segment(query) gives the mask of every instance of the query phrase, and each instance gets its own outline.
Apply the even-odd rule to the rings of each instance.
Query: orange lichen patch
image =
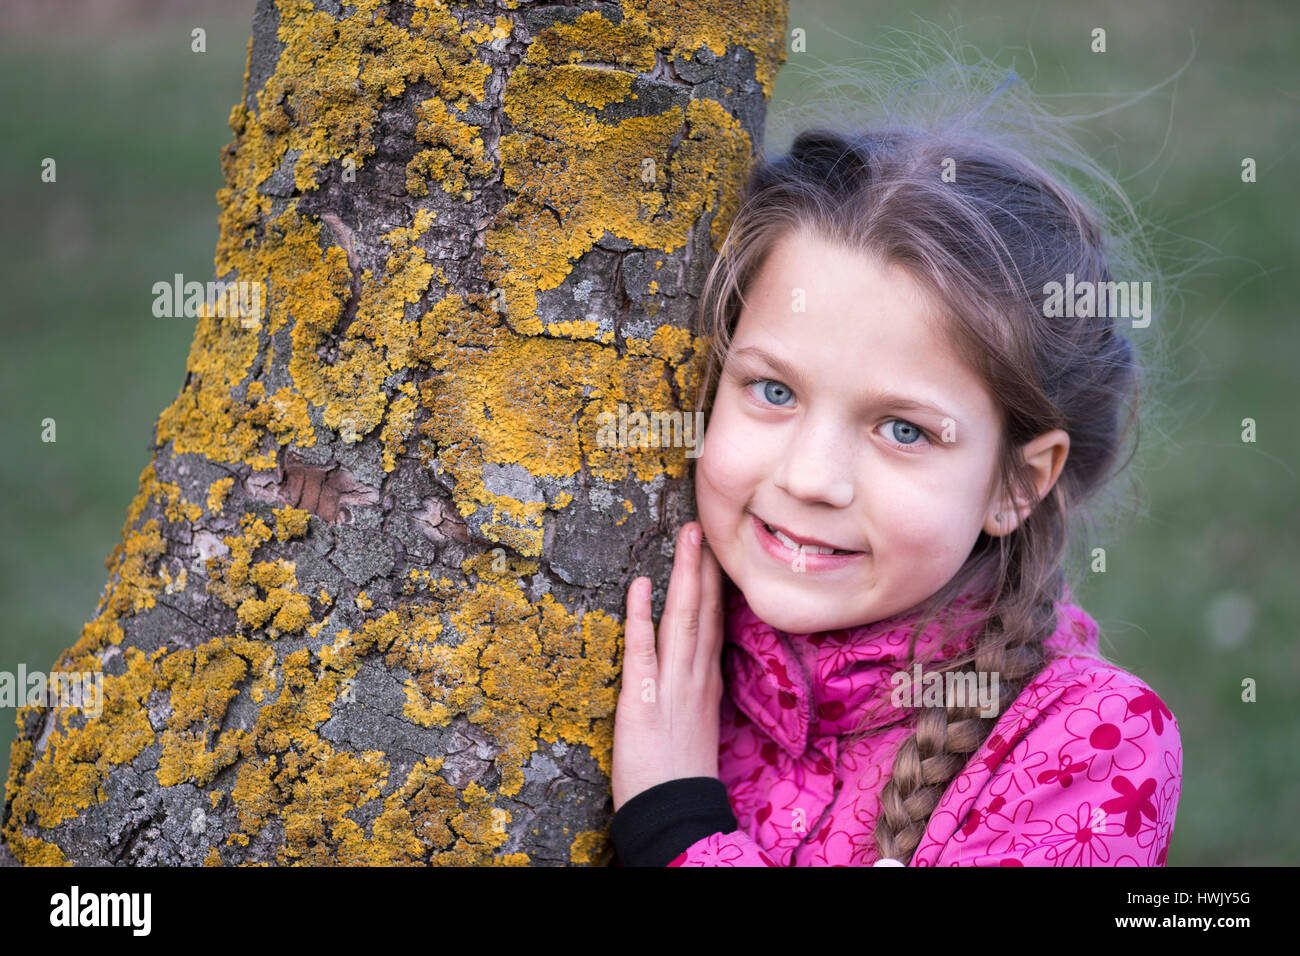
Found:
[[[161,413],[157,426],[158,442],[174,441],[177,454],[191,452],[205,455],[214,461],[235,462],[247,460],[256,468],[273,468],[276,459],[272,453],[260,451],[264,431],[245,420],[230,392],[248,376],[258,353],[258,331],[241,328],[241,320],[234,316],[221,317],[209,314],[211,310],[205,305],[199,315],[186,367],[192,379],[167,409]]]
[[[284,386],[270,396],[266,396],[264,383],[256,379],[248,386],[246,403],[238,407],[244,423],[264,428],[275,436],[279,444],[287,444],[292,441],[307,446],[314,444],[315,437],[305,397],[301,394]]]
[[[466,193],[469,176],[486,177],[492,173],[493,165],[485,156],[485,151],[479,128],[464,122],[454,116],[449,106],[436,98],[431,98],[416,106],[417,125],[416,134],[419,139],[439,147],[421,151],[406,165],[407,190],[410,195],[422,196],[428,193],[427,179],[434,179],[445,192],[455,195]],[[467,201],[471,195],[461,195]]]
[[[237,637],[221,637],[191,649],[174,651],[160,662],[159,671],[166,680],[170,693],[171,712],[166,721],[168,728],[183,729],[204,718],[214,727],[225,713],[229,702],[238,692],[237,686],[249,672],[250,662],[254,662],[260,671],[274,659],[274,653],[268,646]]]
[[[332,243],[322,252],[320,241],[322,226],[320,222],[306,219],[297,213],[297,202],[291,202],[284,212],[268,223],[266,233],[253,255],[244,254],[236,261],[241,274],[267,279],[271,334],[292,322],[295,328],[304,328],[314,339],[320,339],[334,328],[343,314],[343,308],[352,290],[352,276],[345,248]]]
[[[644,340],[627,340],[628,351],[632,354],[649,354],[662,360],[673,372],[679,393],[683,395],[693,395],[698,387],[703,364],[690,358],[702,358],[707,352],[710,337],[698,337],[683,329],[672,326],[662,326],[653,333],[647,345]]]
[[[630,467],[645,482],[660,474],[684,476],[687,463],[683,447],[639,449],[598,446],[601,412],[616,410],[620,401],[635,409],[687,412],[682,399],[674,395],[666,377],[676,363],[687,367],[676,373],[678,382],[690,386],[697,380],[704,353],[704,341],[683,330],[660,329],[647,343],[629,339],[627,356],[601,343],[564,341],[521,335],[491,323],[492,312],[478,313],[455,296],[441,300],[422,317],[417,352],[430,367],[447,373],[420,383],[420,401],[429,413],[418,431],[438,449],[438,463],[455,477],[454,497],[461,515],[468,515],[484,504],[493,507],[500,520],[484,525],[484,535],[529,556],[540,555],[545,505],[539,501],[523,501],[488,490],[482,478],[485,463],[517,464],[533,475],[567,477],[578,473],[585,457],[590,474],[610,480],[624,479]]]
[[[274,73],[256,95],[256,113],[237,105],[231,116],[231,127],[246,138],[240,153],[249,185],[257,186],[278,167],[288,149],[301,152],[294,169],[296,189],[313,190],[320,168],[340,158],[352,159],[359,169],[374,151],[373,134],[383,99],[399,96],[410,82],[427,80],[439,98],[460,108],[482,99],[484,82],[491,70],[475,56],[479,42],[440,3],[419,0],[408,31],[389,22],[383,4],[375,0],[359,0],[352,15],[338,18],[305,4],[279,0],[279,39],[286,44]],[[266,209],[251,190],[244,195],[244,217]],[[295,115],[291,122],[286,107]]]
[[[220,770],[235,763],[241,755],[246,756],[252,752],[254,745],[250,734],[245,731],[226,731],[212,750],[208,750],[205,731],[200,730],[191,731],[164,731],[161,736],[163,747],[156,774],[160,786],[170,786],[184,782],[191,782],[201,786],[210,782]]]
[[[337,698],[338,682],[331,673],[318,680],[310,670],[310,653],[304,648],[285,656],[282,661],[283,690],[278,700],[261,707],[256,724],[259,748],[265,752],[282,752],[291,748],[301,748],[311,745],[315,736],[313,728],[330,717],[329,705]]]
[[[570,851],[570,863],[577,865],[592,865],[598,862],[598,854],[608,846],[608,833],[603,831],[581,831],[576,835],[571,844]]]
[[[282,559],[252,563],[252,553],[273,536],[263,520],[247,513],[241,521],[244,533],[223,538],[223,542],[229,549],[228,555],[211,557],[206,561],[209,577],[206,589],[235,610],[241,626],[250,630],[266,628],[270,638],[300,631],[311,621],[310,598],[298,590],[295,563]],[[285,524],[277,528],[277,533],[287,538],[302,533],[306,526],[301,510],[289,508],[275,511],[278,517],[283,514]]]
[[[136,526],[148,502],[170,500],[163,484],[158,481],[154,465],[151,461],[139,475],[137,493],[129,506],[119,542],[105,561],[109,574],[109,581],[97,605],[95,617],[83,627],[78,641],[60,656],[58,666],[70,671],[95,671],[103,667],[99,653],[109,646],[120,644],[125,636],[119,622],[122,617],[155,606],[157,594],[183,585],[184,574],[175,581],[164,567],[157,574],[149,573],[167,549],[158,519],[151,519],[137,530]]]
[[[61,849],[56,845],[37,838],[30,838],[15,833],[8,841],[11,850],[16,858],[25,866],[47,867],[58,866],[73,866],[72,862],[67,860]]]
[[[413,365],[413,351],[418,331],[418,320],[405,318],[405,305],[419,301],[427,290],[435,272],[424,251],[413,243],[431,224],[434,213],[420,209],[413,227],[393,229],[384,237],[394,250],[387,260],[387,272],[382,283],[367,270],[361,277],[361,295],[356,315],[338,346],[338,359],[332,364],[324,363],[316,352],[331,334],[341,314],[341,299],[352,287],[345,253],[336,245],[330,246],[323,260],[317,241],[321,228],[319,223],[308,225],[289,212],[282,252],[285,260],[270,272],[285,282],[280,317],[293,316],[291,372],[296,386],[308,400],[324,409],[322,418],[329,427],[347,431],[358,439],[379,425],[389,401],[385,381],[393,372]]]
[[[35,752],[35,747],[32,741],[19,736],[15,738],[11,745],[9,764],[4,796],[5,804],[9,805],[19,792],[20,778],[25,768]],[[19,708],[17,720],[21,729],[25,708]]]
[[[318,741],[317,745],[301,754],[291,751],[278,757],[285,770],[279,775],[284,787],[292,781],[293,799],[279,815],[285,829],[285,845],[277,854],[281,863],[298,862],[308,865],[330,865],[336,856],[331,844],[356,836],[360,828],[344,815],[354,808],[379,797],[389,769],[382,752],[368,751],[358,754],[334,751],[325,741]],[[405,848],[394,844],[389,850],[404,849],[409,852],[423,849],[409,843]]]
[[[413,430],[415,415],[418,409],[417,398],[418,392],[414,383],[407,382],[399,386],[400,395],[389,404],[387,416],[380,438],[383,448],[382,466],[387,473],[396,467],[396,456],[407,452],[407,446],[403,443]]]
[[[522,554],[541,554],[544,538],[544,533],[541,527],[541,515],[545,508],[544,503],[516,502],[503,496],[494,496],[497,502],[507,501],[518,508],[517,514],[524,517],[533,517],[539,527],[532,529],[522,529],[512,525],[495,522],[487,522],[481,526],[483,535],[490,540],[501,543]]]
[[[159,440],[175,440],[176,450],[201,453],[216,461],[272,468],[277,444],[315,444],[306,403],[324,407],[323,421],[357,441],[382,421],[388,401],[384,381],[394,370],[407,367],[414,323],[403,319],[403,306],[419,300],[434,273],[415,243],[434,214],[421,209],[413,228],[391,232],[394,248],[385,277],[352,274],[345,249],[332,243],[321,254],[320,224],[300,217],[295,200],[262,231],[262,221],[272,213],[272,198],[258,189],[281,165],[289,149],[299,153],[293,173],[298,190],[312,190],[325,164],[351,159],[358,169],[374,151],[373,134],[384,99],[400,96],[409,82],[428,81],[435,95],[422,104],[418,135],[437,145],[438,173],[455,167],[478,177],[492,172],[478,130],[452,114],[481,101],[491,68],[477,58],[478,45],[510,35],[509,21],[502,16],[468,30],[440,4],[421,0],[408,30],[392,24],[378,0],[360,0],[352,15],[338,19],[307,4],[280,0],[278,37],[285,45],[274,72],[257,95],[255,112],[238,103],[229,120],[238,142],[222,156],[227,186],[219,191],[220,233],[215,261],[217,274],[262,283],[267,292],[270,334],[292,320],[293,353],[289,364],[295,387],[266,396],[260,383],[250,382],[244,402],[230,394],[250,376],[259,345],[259,331],[202,317],[197,328],[189,363],[191,381],[158,421]],[[332,363],[316,352],[336,328],[356,281],[361,293],[355,317]]]
[[[12,799],[11,828],[6,830],[6,840],[12,844],[12,836],[34,814],[36,825],[43,828],[53,827],[106,798],[100,785],[113,767],[133,760],[157,738],[148,720],[146,699],[159,680],[152,664],[165,650],[159,649],[151,657],[130,646],[124,653],[127,668],[121,676],[103,675],[103,709],[99,717],[88,718],[80,730],[68,725],[73,708],[60,708],[55,711],[55,724],[42,751],[16,749],[11,755],[11,768],[25,768],[25,775],[20,787],[11,779],[6,795]],[[29,708],[22,708],[21,719]]]
[[[654,36],[654,47],[666,49],[668,54],[693,58],[699,47],[708,46],[715,55],[722,56],[730,45],[742,46],[753,52],[756,63],[756,79],[763,87],[765,96],[770,99],[778,70],[786,60],[785,41],[788,17],[788,0],[747,0],[721,5],[703,0],[623,0],[621,7],[625,18],[642,22]]]
[[[311,619],[309,599],[296,590],[295,564],[281,559],[268,562],[259,562],[252,570],[251,579],[255,585],[265,591],[265,599],[251,598],[241,603],[236,612],[241,624],[252,629],[267,627],[269,637],[274,638],[281,634],[299,632]]]
[[[109,644],[120,644],[124,636],[118,618],[155,606],[156,595],[166,587],[166,580],[159,575],[151,575],[147,571],[166,550],[166,544],[161,535],[158,520],[150,519],[139,531],[127,533],[118,561],[112,573],[118,580],[110,582],[96,618],[83,627],[80,640],[59,659],[70,669],[96,669],[99,660],[92,655]]]
[[[502,40],[509,38],[513,31],[513,21],[503,15],[498,15],[491,28],[485,23],[474,29],[468,30],[466,34],[477,43]]]
[[[368,865],[418,862],[432,851],[434,864],[528,865],[526,854],[497,855],[507,836],[508,815],[483,788],[473,783],[460,792],[437,774],[442,760],[419,763],[384,801],[369,834],[347,814],[380,796],[390,770],[384,754],[337,752],[317,734],[365,656],[382,653],[389,666],[409,669],[413,685],[435,702],[420,722],[444,724],[458,714],[486,727],[504,748],[497,760],[504,796],[519,791],[522,765],[539,739],[586,744],[607,773],[611,754],[614,689],[621,626],[599,610],[575,617],[546,595],[536,608],[524,601],[515,582],[525,562],[494,573],[491,553],[465,562],[480,583],[466,599],[448,578],[428,582],[433,605],[404,606],[365,623],[359,632],[344,631],[315,655],[303,648],[279,659],[268,643],[231,634],[191,649],[145,655],[135,648],[126,648],[127,673],[106,679],[105,713],[78,732],[64,726],[51,734],[46,755],[30,763],[31,742],[19,740],[7,792],[16,811],[9,843],[26,863],[53,858],[52,850],[17,833],[20,820],[50,826],[103,798],[99,786],[110,767],[133,758],[156,739],[163,745],[156,776],[160,785],[208,784],[222,768],[240,763],[230,797],[241,829],[225,843],[244,847],[274,817],[285,822],[285,845],[277,851],[277,863]],[[251,586],[273,587],[285,577],[287,562],[252,562],[253,543],[269,541],[271,531],[259,520],[245,521],[246,533],[228,539],[233,561]],[[249,699],[262,704],[252,729],[229,728],[208,744],[240,687],[251,676]],[[166,725],[157,737],[147,721],[147,698],[155,688],[168,694]],[[441,613],[447,613],[462,643],[442,643]],[[205,860],[211,866],[222,862],[213,848]],[[242,576],[228,568],[224,585]],[[222,794],[211,793],[214,809]]]
[[[502,823],[501,811],[493,812],[492,795],[476,782],[472,782],[460,792],[464,807],[460,812],[452,816],[449,822],[452,829],[468,843],[479,846],[498,847],[507,840],[508,835]]]
[[[621,526],[635,511],[635,507],[630,501],[624,500],[622,503],[624,509],[626,513],[618,519],[615,523],[617,526]]]
[[[599,323],[588,320],[574,320],[572,321],[552,322],[547,324],[545,330],[548,335],[556,337],[577,339],[602,340],[598,337]]]
[[[292,440],[309,447],[315,443],[305,401],[318,398],[300,388],[298,393],[282,388],[267,400],[262,382],[250,382],[245,402],[236,401],[231,392],[251,375],[259,346],[258,331],[242,328],[237,321],[214,319],[205,315],[199,319],[187,366],[192,380],[160,417],[157,427],[160,441],[174,440],[177,452],[195,452],[222,463],[246,463],[258,470],[276,466],[275,448]],[[313,350],[338,320],[352,284],[345,251],[333,245],[322,255],[317,239],[321,225],[305,231],[293,211],[289,210],[271,224],[255,257],[243,252],[238,267],[243,281],[262,281],[268,290],[270,334],[292,318],[296,345],[306,339]]]
[[[228,477],[213,482],[209,487],[209,492],[207,502],[207,507],[209,514],[214,515],[220,514],[224,507],[224,503],[233,485],[234,477]]]
[[[259,750],[272,752],[265,758],[255,755],[240,766],[232,796],[243,832],[232,836],[230,842],[244,845],[274,816],[284,821],[286,845],[277,852],[278,863],[376,865],[418,862],[432,848],[437,863],[481,863],[492,859],[492,851],[504,842],[505,834],[493,826],[496,817],[490,794],[473,783],[460,793],[435,772],[442,766],[442,759],[426,759],[386,798],[368,837],[348,812],[380,796],[390,770],[384,754],[373,750],[357,754],[335,751],[311,729],[326,717],[336,686],[333,671],[368,650],[384,646],[398,630],[398,615],[389,613],[382,622],[367,622],[364,635],[322,650],[322,680],[312,683],[306,650],[289,655],[284,661],[286,694],[277,704],[264,708],[258,721]]]
[[[249,582],[253,551],[271,539],[273,533],[262,519],[248,512],[241,520],[241,526],[245,529],[243,533],[222,538],[229,551],[227,555],[208,558],[206,564],[211,579],[207,586],[208,592],[215,594],[229,607],[237,607],[240,602],[255,597],[257,592]]]
[[[394,661],[416,672],[413,684],[409,684],[405,717],[422,724],[445,724],[453,714],[466,714],[472,722],[483,725],[504,748],[495,761],[502,778],[500,793],[512,796],[523,784],[522,768],[539,739],[553,742],[560,740],[587,745],[605,772],[609,773],[620,623],[600,610],[591,610],[576,618],[547,593],[533,606],[504,573],[492,573],[490,553],[466,560],[465,569],[477,573],[478,583],[450,613],[450,625],[464,638],[457,646],[442,644],[421,648],[421,664],[431,656],[434,664],[417,673],[412,646],[400,638],[393,646]]]
[[[304,509],[289,507],[272,509],[276,519],[276,538],[281,542],[304,535],[308,528],[311,513]]]
[[[593,121],[590,110],[628,97],[634,73],[653,67],[656,44],[645,23],[632,16],[616,26],[595,13],[585,13],[572,25],[557,23],[536,37],[519,67],[513,71],[502,100],[515,131],[500,138],[503,181],[512,196],[488,233],[484,261],[486,278],[503,291],[502,302],[515,330],[533,335],[543,331],[536,314],[536,291],[557,287],[571,271],[573,261],[590,249],[606,230],[641,247],[672,251],[684,244],[700,218],[715,209],[713,241],[716,248],[733,212],[728,194],[741,180],[750,160],[751,141],[739,122],[714,100],[696,99],[653,116],[632,116],[614,124]],[[583,66],[580,62],[592,53],[627,70]]]
[[[195,503],[187,501],[183,498],[178,484],[173,482],[159,482],[158,487],[167,497],[167,502],[164,514],[168,521],[175,523],[191,523],[198,520],[202,515],[202,507]]]
[[[184,567],[180,569],[179,573],[174,579],[166,567],[160,567],[159,572],[159,577],[164,583],[163,592],[169,595],[178,592],[184,592],[188,577],[188,569]]]
[[[585,12],[571,24],[558,21],[533,39],[526,63],[557,65],[591,62],[613,65],[630,71],[643,72],[651,70],[655,64],[655,50],[650,33],[642,19],[625,17],[622,23],[616,23],[595,12]]]
[[[459,792],[437,773],[443,763],[442,758],[427,758],[412,769],[401,786],[384,799],[383,808],[372,826],[373,837],[367,837],[353,820],[343,817],[332,827],[331,837],[338,842],[337,857],[324,861],[345,865],[399,865],[419,862],[432,846],[434,854],[431,861],[434,865],[528,865],[527,856],[520,853],[497,858],[493,852],[504,843],[508,835],[501,823],[509,818],[505,811],[493,806],[492,795],[474,782]]]

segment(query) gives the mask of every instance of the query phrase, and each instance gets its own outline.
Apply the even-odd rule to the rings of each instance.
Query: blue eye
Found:
[[[913,445],[925,434],[918,426],[901,419],[892,419],[889,424],[892,428],[895,441],[902,445]]]
[[[747,388],[756,385],[763,385],[763,398],[772,405],[781,406],[785,405],[792,397],[792,391],[786,386],[774,380],[762,379],[751,379],[745,383]]]

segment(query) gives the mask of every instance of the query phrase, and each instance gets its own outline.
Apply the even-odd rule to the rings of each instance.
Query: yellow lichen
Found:
[[[106,798],[100,785],[111,768],[131,761],[156,739],[148,720],[146,700],[158,681],[152,663],[166,651],[159,649],[151,657],[130,646],[123,652],[127,666],[122,676],[103,675],[103,711],[98,717],[88,718],[79,731],[68,724],[72,708],[60,708],[55,711],[55,725],[42,752],[33,754],[24,777],[12,797],[12,819],[24,822],[30,813],[41,828],[53,827]],[[6,831],[6,839],[12,843],[11,832]],[[21,708],[20,718],[29,708]]]
[[[400,394],[390,403],[387,417],[380,437],[383,447],[383,467],[386,472],[391,472],[396,466],[396,456],[407,452],[407,446],[402,443],[412,432],[418,407],[416,399],[418,393],[415,384],[408,381],[399,387]]]
[[[407,718],[426,725],[446,723],[454,713],[466,713],[471,721],[484,725],[505,748],[495,761],[502,778],[501,794],[516,794],[523,782],[522,767],[539,739],[586,744],[604,771],[609,772],[620,622],[596,609],[577,618],[546,594],[534,606],[505,581],[482,580],[451,614],[451,623],[464,637],[457,646],[420,643],[418,630],[399,636],[389,653],[389,664],[422,671],[408,687]],[[492,556],[483,555],[465,562],[487,579]]]
[[[11,850],[16,858],[26,866],[45,867],[68,867],[73,866],[72,862],[67,860],[62,850],[55,844],[36,838],[29,838],[17,833],[9,842]]]
[[[207,508],[210,515],[219,515],[224,507],[224,502],[233,485],[234,478],[228,477],[213,482],[209,487],[209,493],[207,501]]]
[[[304,509],[289,507],[272,509],[276,519],[276,536],[279,541],[285,541],[293,538],[300,537],[306,533],[311,513]]]
[[[570,863],[577,865],[592,865],[603,861],[599,858],[608,846],[609,834],[605,831],[582,831],[576,835],[571,844],[570,851]]]
[[[197,520],[202,514],[202,508],[195,503],[186,501],[181,494],[179,486],[175,483],[167,482],[160,482],[159,486],[166,494],[168,499],[164,514],[168,521],[175,523],[191,523]]]

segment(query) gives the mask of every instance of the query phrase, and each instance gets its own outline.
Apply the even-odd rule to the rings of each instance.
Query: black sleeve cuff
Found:
[[[725,786],[719,778],[700,776],[671,780],[651,787],[632,797],[614,814],[611,824],[611,836],[619,862],[624,866],[664,867],[697,841],[714,833],[734,831],[739,826],[729,803]]]

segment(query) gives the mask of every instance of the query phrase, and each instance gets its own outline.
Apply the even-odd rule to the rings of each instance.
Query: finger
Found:
[[[679,533],[663,618],[660,629],[667,643],[661,650],[662,659],[670,662],[676,673],[688,673],[693,664],[698,636],[700,589],[699,572],[700,545],[690,542],[691,529],[699,530],[698,522],[688,522]]]
[[[696,652],[695,667],[703,673],[720,658],[724,634],[722,603],[721,567],[706,541],[703,547],[701,558],[700,638]]]
[[[635,579],[629,588],[627,599],[627,614],[625,622],[625,643],[621,686],[638,692],[644,677],[657,678],[656,641],[649,592],[650,579],[642,576]]]

